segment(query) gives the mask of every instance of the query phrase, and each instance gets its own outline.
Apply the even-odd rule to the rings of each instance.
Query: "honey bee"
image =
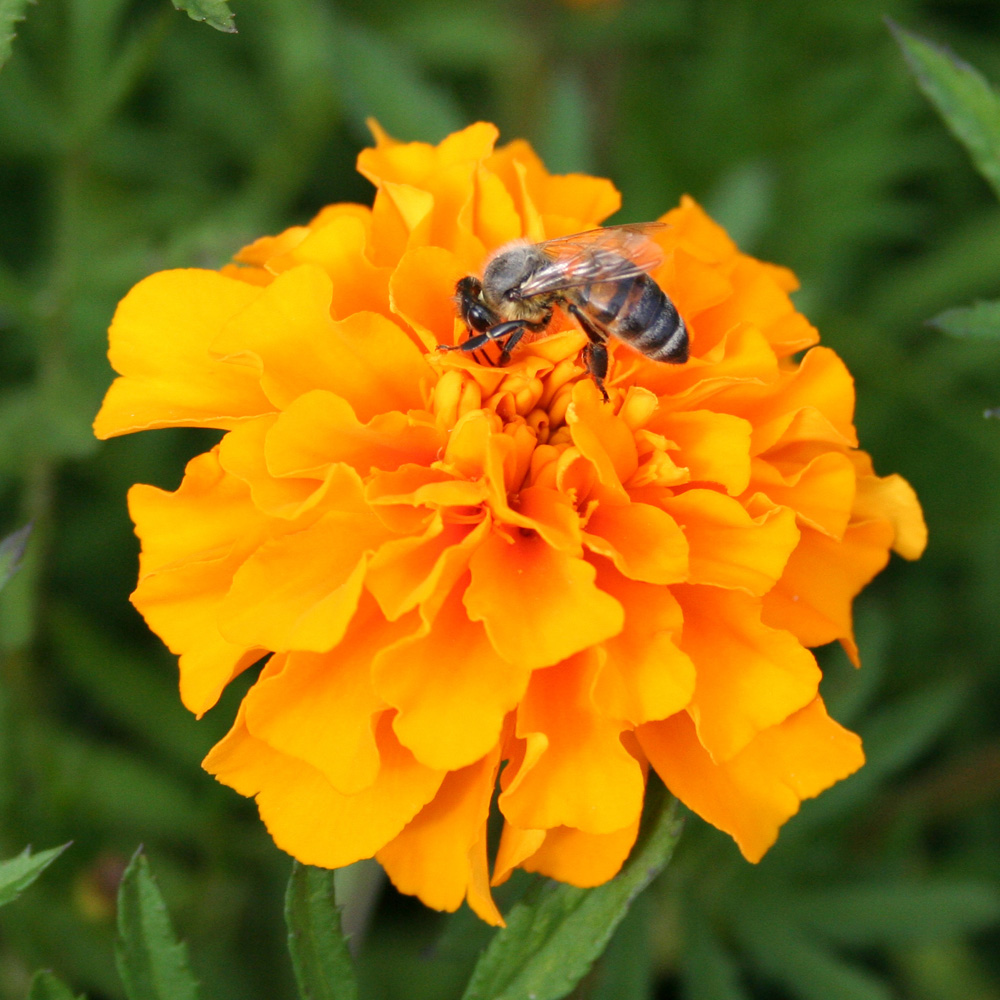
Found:
[[[608,396],[604,383],[608,368],[607,339],[614,336],[652,360],[676,364],[688,360],[688,333],[675,306],[649,274],[662,262],[663,252],[650,236],[667,225],[655,222],[596,229],[535,244],[517,240],[500,247],[487,260],[482,279],[469,275],[456,284],[456,303],[471,336],[459,345],[438,345],[440,350],[476,351],[493,341],[500,345],[499,365],[505,365],[525,332],[541,333],[550,325],[555,305],[567,310],[589,338],[582,354],[586,368],[607,402]]]

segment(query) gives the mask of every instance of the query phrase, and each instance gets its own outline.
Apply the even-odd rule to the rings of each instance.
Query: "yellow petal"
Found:
[[[790,632],[772,628],[761,623],[761,602],[740,592],[707,587],[680,587],[674,589],[685,615],[681,649],[692,658],[697,674],[695,693],[688,710],[697,725],[698,737],[713,760],[720,762],[732,758],[762,730],[774,726],[815,698],[820,672],[813,657]]]
[[[517,736],[534,738],[542,749],[534,760],[527,756],[499,797],[500,810],[515,825],[524,829],[546,829],[567,825],[589,833],[606,834],[633,823],[641,812],[644,784],[641,766],[620,743],[622,724],[597,712],[591,695],[598,668],[596,653],[588,651],[547,669],[535,671],[517,713]]]
[[[691,482],[718,483],[731,495],[740,495],[747,487],[751,474],[750,447],[752,425],[748,421],[732,415],[705,410],[668,412],[654,419],[650,427],[677,444],[679,451],[672,456],[677,464],[690,470]]]
[[[503,921],[490,896],[486,868],[486,824],[500,753],[495,751],[464,768],[447,774],[436,795],[396,837],[378,852],[377,857],[399,891],[417,896],[427,905],[438,910],[455,911],[466,897],[480,917],[495,926],[503,926]]]
[[[212,272],[191,269],[160,272],[142,281],[118,305],[109,333],[109,360],[120,376],[112,385],[94,422],[94,433],[102,439],[143,429],[171,426],[198,426],[229,429],[242,420],[274,409],[260,388],[258,374],[241,366],[227,363],[209,355],[208,345],[232,318],[251,305],[262,293],[251,285]]]
[[[483,622],[491,642],[503,659],[531,669],[550,665],[621,632],[624,617],[620,603],[594,586],[595,568],[585,561],[550,548],[539,536],[526,536],[517,531],[509,541],[495,530],[476,551],[471,560],[472,581],[463,599],[471,619]]]
[[[638,834],[639,818],[621,830],[602,834],[589,833],[563,826],[546,831],[545,839],[539,849],[520,865],[527,871],[535,872],[581,888],[589,888],[603,884],[616,875],[626,860]]]
[[[457,587],[445,598],[436,617],[413,634],[383,648],[374,658],[373,673],[376,690],[388,703],[399,710],[393,725],[397,736],[416,758],[431,767],[453,770],[469,765],[498,743],[505,715],[516,706],[528,683],[529,670],[525,666],[500,659],[480,623],[469,620],[462,602],[462,586]]]
[[[375,733],[382,763],[375,783],[353,796],[338,792],[317,769],[299,759],[280,752],[250,734],[245,726],[245,713],[242,708],[233,729],[208,755],[202,765],[222,782],[246,796],[255,796],[262,819],[277,846],[305,864],[334,869],[373,855],[397,835],[436,793],[445,775],[419,764],[392,736],[390,713],[382,717]]]
[[[605,659],[594,686],[594,701],[608,717],[626,720],[635,725],[674,714],[688,705],[695,690],[695,669],[690,657],[678,648],[683,622],[682,610],[668,588],[629,580],[610,569],[599,569],[598,581],[601,588],[617,599],[625,609],[625,626],[619,635],[605,641],[603,647]]]
[[[777,582],[799,538],[794,512],[788,508],[775,508],[754,519],[737,500],[711,490],[692,489],[662,501],[666,510],[682,526],[689,545],[689,582],[727,588],[735,588],[757,596],[764,594]]]
[[[762,731],[740,754],[723,763],[715,763],[699,742],[692,723],[685,713],[637,729],[640,745],[671,792],[710,823],[733,836],[746,859],[756,863],[776,840],[780,826],[799,809],[800,801],[812,797],[857,770],[864,762],[859,738],[830,719],[818,697],[779,725]]]
[[[303,264],[280,275],[252,304],[233,320],[211,346],[214,354],[242,363],[258,373],[265,392],[277,408],[286,408],[295,398],[313,389],[326,389],[346,399],[363,422],[388,409],[407,410],[421,406],[420,381],[431,376],[418,348],[397,325],[377,313],[357,313],[337,322],[329,315],[332,287],[329,277],[318,267]]]
[[[927,541],[927,529],[919,502],[913,489],[907,481],[897,474],[884,477],[859,475],[857,485],[858,489],[854,507],[854,519],[861,521],[876,518],[885,518],[892,524],[895,534],[893,550],[903,557],[910,560],[919,558],[925,549]]]

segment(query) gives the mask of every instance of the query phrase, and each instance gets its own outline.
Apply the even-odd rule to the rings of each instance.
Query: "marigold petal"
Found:
[[[471,619],[483,622],[492,644],[503,659],[531,669],[548,666],[621,632],[624,616],[620,603],[594,586],[595,568],[587,562],[551,548],[537,535],[527,536],[516,530],[510,541],[495,530],[476,551],[471,560],[472,581],[463,599]]]
[[[335,869],[372,856],[399,833],[408,822],[434,797],[445,775],[421,765],[393,737],[389,712],[380,719],[376,734],[382,764],[375,782],[354,796],[338,792],[317,769],[299,759],[280,753],[248,732],[245,722],[245,711],[242,707],[232,730],[207,756],[202,766],[222,782],[246,796],[255,796],[262,819],[277,846],[305,864]]]
[[[752,426],[748,421],[730,414],[703,410],[668,412],[652,421],[650,428],[660,433],[678,446],[678,452],[672,457],[677,464],[689,469],[691,482],[718,483],[731,495],[739,495],[746,490],[751,474],[750,446]]]
[[[277,408],[284,409],[297,397],[313,389],[328,389],[348,401],[362,421],[390,409],[406,410],[421,406],[420,383],[431,374],[418,348],[398,326],[378,313],[356,313],[338,322],[330,317],[332,283],[324,271],[312,265],[301,265],[282,274],[212,342],[212,353],[257,371],[264,391]]]
[[[262,292],[252,286],[211,271],[190,269],[159,272],[138,283],[118,305],[109,332],[111,366],[122,376],[114,381],[94,422],[94,433],[101,439],[145,429],[170,426],[196,426],[229,429],[245,419],[274,409],[262,391],[256,374],[242,366],[230,364],[210,356],[207,347],[223,326],[257,299]]]
[[[608,717],[627,720],[634,725],[672,715],[689,704],[695,689],[695,668],[689,656],[678,648],[683,622],[683,615],[680,607],[668,588],[629,580],[609,569],[601,568],[598,577],[600,587],[620,601],[625,610],[625,622],[621,634],[603,642],[604,661],[594,686],[594,701]]]
[[[818,455],[805,465],[785,475],[773,462],[754,458],[751,491],[764,493],[770,502],[794,509],[801,522],[835,538],[841,538],[847,526],[855,499],[856,477],[854,467],[849,458],[840,452],[830,451]]]
[[[674,589],[685,616],[680,648],[692,658],[697,674],[695,693],[688,710],[697,725],[698,738],[713,760],[720,762],[734,757],[762,730],[774,726],[815,698],[820,676],[814,657],[790,632],[770,627],[761,622],[761,601],[737,591],[705,587],[682,586]]]
[[[730,260],[738,253],[736,245],[723,228],[709,216],[693,198],[684,194],[679,206],[663,215],[662,219],[669,227],[661,239],[666,245],[682,246],[689,252],[703,260],[714,263]]]
[[[443,601],[436,617],[413,634],[384,647],[375,657],[372,668],[376,689],[388,703],[399,710],[393,725],[399,741],[427,766],[452,770],[470,765],[497,744],[505,716],[519,701],[528,683],[529,668],[505,661],[498,656],[480,623],[469,620],[462,599],[462,588],[457,586]]]
[[[756,596],[764,595],[777,582],[800,537],[791,508],[777,507],[755,518],[735,499],[711,490],[692,489],[663,501],[664,507],[682,527],[689,545],[690,582],[718,587],[739,589]]]
[[[354,794],[370,786],[378,775],[380,759],[374,733],[377,714],[387,707],[373,687],[371,675],[372,656],[398,631],[387,625],[369,598],[336,650],[321,654],[297,652],[276,656],[246,696],[246,726],[252,735],[280,751],[314,766],[340,793]]]
[[[604,405],[595,385],[590,379],[575,383],[572,393],[572,401],[566,415],[574,444],[584,456],[592,462],[601,483],[624,500],[627,496],[621,486],[632,477],[638,467],[638,456],[633,433],[625,422]]]
[[[545,840],[535,852],[521,863],[521,868],[582,888],[588,888],[600,885],[617,875],[634,845],[639,829],[639,818],[621,830],[600,834],[588,833],[565,826],[553,828],[545,832]]]
[[[714,762],[699,741],[693,724],[685,713],[638,728],[636,735],[651,764],[673,794],[710,823],[734,837],[745,858],[756,863],[776,840],[780,826],[798,811],[801,801],[812,797],[857,770],[865,762],[859,738],[830,719],[818,697],[780,724],[760,732],[742,752],[724,763]]]
[[[515,868],[520,867],[523,861],[535,853],[545,840],[546,830],[523,830],[512,824],[509,820],[505,820],[503,826],[494,866],[494,872],[491,883],[494,887],[503,884],[510,876]]]
[[[278,651],[294,649],[323,653],[339,643],[355,611],[362,589],[368,554],[378,548],[388,536],[385,528],[374,514],[333,510],[305,529],[265,543],[239,569],[220,612],[220,627],[225,637]]]
[[[840,639],[853,662],[858,665],[857,651],[853,638],[851,607],[853,598],[887,563],[894,533],[891,523],[884,520],[871,520],[849,526],[842,540],[833,539],[810,528],[803,528],[801,541],[790,559],[780,582],[764,599],[763,619],[767,624],[793,633],[805,645],[814,646]]]
[[[389,286],[392,310],[410,325],[427,351],[434,351],[438,344],[453,344],[464,337],[464,327],[459,318],[455,301],[457,282],[469,273],[468,268],[450,251],[438,246],[421,246],[406,252],[393,273]]]
[[[500,810],[513,824],[524,829],[546,829],[567,825],[586,832],[603,834],[619,830],[636,820],[641,810],[645,782],[640,764],[624,749],[620,739],[623,724],[598,713],[591,694],[598,669],[597,654],[590,650],[545,670],[535,671],[517,711],[517,736],[541,738],[536,758],[527,755],[499,797]]]
[[[486,823],[499,761],[499,751],[494,751],[468,766],[448,773],[435,796],[396,837],[378,852],[376,857],[400,892],[416,895],[431,908],[451,912],[457,909],[466,898],[480,917],[495,926],[503,926],[503,921],[489,894],[486,864]]]
[[[655,584],[682,583],[688,576],[688,542],[684,533],[670,514],[648,504],[634,502],[626,505],[599,503],[587,520],[584,538],[588,548],[612,560],[617,569],[628,578]]]
[[[468,567],[472,554],[490,531],[490,522],[488,518],[474,524],[446,522],[437,514],[422,534],[387,541],[369,560],[366,585],[390,621],[421,605],[426,619],[432,619],[445,598]]]
[[[393,470],[404,464],[430,464],[445,441],[444,433],[427,420],[395,411],[375,415],[366,424],[359,421],[349,402],[333,393],[323,390],[313,390],[297,398],[275,419],[273,428],[268,434],[265,448],[268,467],[276,477],[321,476],[332,463],[346,462],[364,476],[375,470]]]
[[[869,476],[863,475],[858,477],[854,516],[857,521],[883,517],[892,523],[895,534],[892,549],[907,560],[914,560],[921,556],[927,544],[927,529],[919,502],[913,489],[903,477],[894,474],[886,477]]]

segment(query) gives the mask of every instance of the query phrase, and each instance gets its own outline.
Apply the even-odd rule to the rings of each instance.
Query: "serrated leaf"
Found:
[[[0,906],[14,901],[69,845],[69,843],[32,855],[29,847],[15,857],[0,863]]]
[[[1000,95],[977,70],[957,57],[947,49],[889,22],[890,26],[921,88],[944,119],[949,128],[968,150],[977,168],[1000,197]]]
[[[1000,917],[1000,897],[994,888],[984,883],[954,882],[933,885],[912,882],[886,885],[866,884],[800,895],[790,904],[787,913],[827,939],[841,944],[869,946],[875,944],[908,944],[916,941],[933,942],[992,927]]]
[[[0,0],[0,69],[11,53],[13,39],[16,35],[15,24],[24,19],[28,3],[34,0]]]
[[[49,971],[41,970],[35,974],[32,980],[27,1000],[83,1000],[82,995],[78,997],[57,977]]]
[[[958,307],[947,310],[927,322],[952,336],[987,339],[1000,339],[1000,300],[989,302],[978,302],[968,307]]]
[[[234,16],[228,6],[228,0],[171,0],[176,10],[187,12],[190,18],[196,21],[204,22],[220,31],[235,33],[237,30],[234,23]]]
[[[150,872],[147,860],[141,852],[137,852],[125,872],[118,893],[117,918],[116,963],[129,1000],[195,1000],[198,996],[197,984],[189,968],[186,945],[176,939],[163,898]]]
[[[0,588],[1,590],[17,571],[23,558],[32,529],[32,525],[28,524],[0,540]]]
[[[600,955],[634,899],[660,873],[669,860],[681,831],[675,804],[660,786],[651,784],[649,794],[651,800],[638,842],[621,872],[612,881],[592,889],[581,889],[545,880],[536,884],[507,916],[507,927],[498,931],[474,971],[462,1000],[556,1000],[567,995]]]
[[[335,902],[334,887],[334,872],[305,865],[295,862],[286,892],[285,914],[288,931],[288,944],[301,997],[305,1000],[357,1000],[358,990],[354,969],[346,939],[342,933],[340,912]]]

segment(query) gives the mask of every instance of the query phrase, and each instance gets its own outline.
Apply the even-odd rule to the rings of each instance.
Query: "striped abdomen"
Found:
[[[671,363],[684,363],[688,356],[688,337],[686,327],[675,306],[650,276],[642,274],[637,277],[615,282],[593,283],[574,290],[577,305],[612,335],[623,341],[652,360]]]

